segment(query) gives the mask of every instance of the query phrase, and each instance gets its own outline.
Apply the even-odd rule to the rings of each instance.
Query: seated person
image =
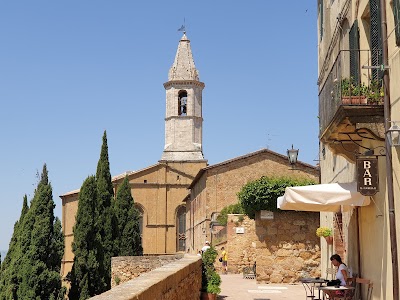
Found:
[[[337,268],[336,279],[340,282],[339,286],[347,286],[346,282],[349,277],[348,267],[343,263],[341,257],[337,254],[333,254],[330,258],[332,264]],[[353,294],[355,290],[332,290],[330,291],[325,291],[323,292],[329,296],[328,300],[329,299],[335,299],[335,297],[340,297],[343,299],[352,299]]]
[[[339,268],[337,270],[336,277],[339,281],[340,279],[340,286],[346,286],[346,282],[348,277],[348,269],[346,265],[346,264],[343,263],[341,257],[337,254],[335,254],[330,257],[331,264],[332,263],[335,267]]]

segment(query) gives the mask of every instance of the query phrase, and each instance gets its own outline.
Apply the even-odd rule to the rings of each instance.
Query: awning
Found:
[[[342,205],[344,211],[350,210],[352,207],[361,206],[365,206],[370,204],[370,197],[361,195],[357,190],[357,185],[354,181],[353,183],[339,183],[323,184],[304,186],[286,187],[284,196],[277,198],[277,207],[283,210],[313,211],[322,212],[339,212]]]

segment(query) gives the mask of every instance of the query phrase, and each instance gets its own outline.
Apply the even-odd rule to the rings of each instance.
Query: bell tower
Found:
[[[166,91],[165,141],[164,150],[162,156],[161,161],[204,161],[202,150],[202,125],[203,121],[202,114],[202,91],[205,86],[204,83],[199,81],[199,73],[195,66],[189,41],[185,32],[179,42],[174,62],[169,71],[168,78],[168,82],[164,83],[164,87]]]

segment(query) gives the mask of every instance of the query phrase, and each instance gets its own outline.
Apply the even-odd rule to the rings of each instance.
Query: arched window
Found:
[[[181,116],[186,116],[187,114],[187,92],[183,90],[178,92],[178,115]]]
[[[186,228],[186,207],[184,206],[180,206],[177,211],[176,223],[177,233],[177,251],[185,251],[186,241],[186,234],[185,236]]]

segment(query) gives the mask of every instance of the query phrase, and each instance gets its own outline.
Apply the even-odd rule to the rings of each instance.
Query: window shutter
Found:
[[[395,27],[396,45],[399,46],[400,46],[400,0],[393,0],[394,21]]]
[[[350,76],[353,84],[358,85],[360,84],[360,64],[359,59],[360,61],[359,52],[359,35],[358,20],[355,20],[350,30],[349,35],[350,57]]]
[[[370,10],[370,38],[371,46],[371,61],[373,66],[381,66],[383,61],[382,56],[382,38],[381,27],[380,4],[380,0],[369,0]],[[376,80],[380,79],[382,71],[378,69],[372,69],[372,79]]]

